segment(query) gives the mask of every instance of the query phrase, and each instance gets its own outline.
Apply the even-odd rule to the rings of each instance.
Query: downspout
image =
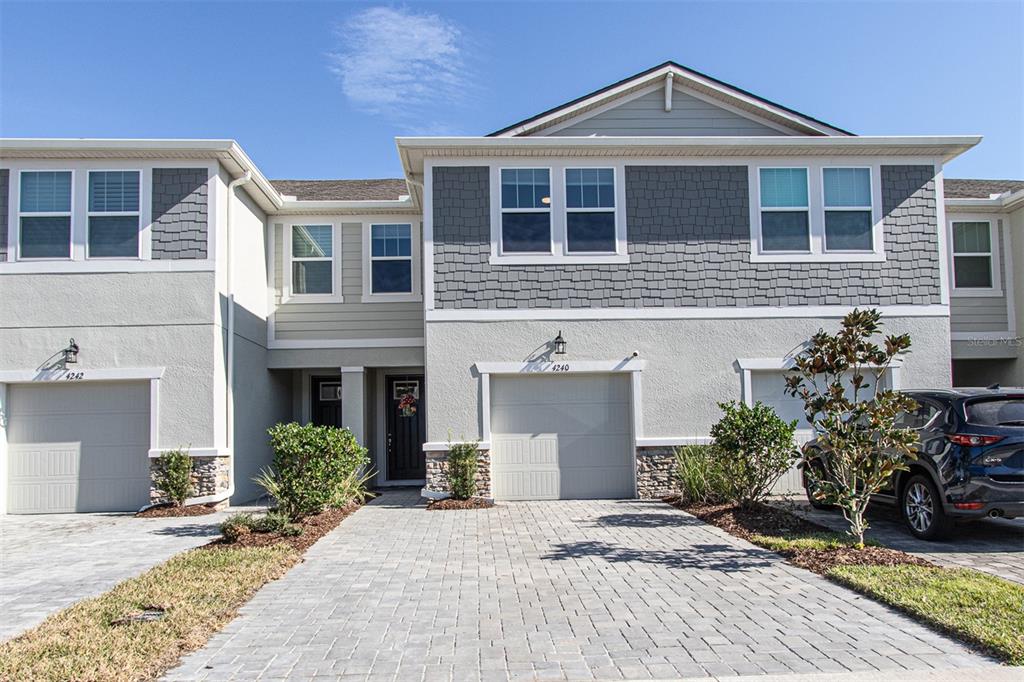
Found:
[[[228,185],[228,193],[226,207],[226,229],[225,236],[226,266],[225,270],[226,284],[226,295],[228,303],[227,322],[226,381],[225,391],[226,395],[225,416],[226,420],[225,445],[229,460],[229,487],[223,499],[230,499],[235,491],[234,432],[234,408],[233,404],[234,388],[234,345],[235,308],[232,272],[232,208],[234,201],[236,188],[250,182],[252,178],[251,171],[246,171],[242,177],[232,180]]]

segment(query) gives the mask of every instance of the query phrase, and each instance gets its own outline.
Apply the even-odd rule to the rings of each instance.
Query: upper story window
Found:
[[[370,266],[371,270],[371,294],[408,294],[413,292],[413,253],[411,224],[375,224],[370,226],[371,240]]]
[[[88,183],[88,224],[87,257],[92,258],[138,258],[140,247],[139,233],[140,225],[140,171],[90,171]]]
[[[296,296],[305,295],[334,295],[334,227],[329,225],[291,225],[290,251],[292,267],[291,278],[291,293]]]
[[[568,253],[614,253],[616,249],[616,225],[614,168],[566,168],[565,173],[566,193],[566,229],[567,249]]]
[[[880,191],[880,168],[876,166],[826,166],[810,163],[804,166],[782,166],[751,169],[752,202],[751,221],[751,261],[756,262],[832,262],[881,261],[885,259],[881,211],[876,198]]]
[[[501,172],[501,253],[550,253],[552,249],[551,218],[551,197],[550,168],[503,168]]]
[[[18,258],[23,259],[69,259],[71,253],[72,171],[21,171],[20,178]]]
[[[957,293],[966,294],[997,293],[996,278],[995,240],[993,236],[992,223],[987,220],[973,220],[969,221],[951,221],[952,240],[953,286]]]

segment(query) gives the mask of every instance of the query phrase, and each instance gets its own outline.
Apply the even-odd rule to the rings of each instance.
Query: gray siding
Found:
[[[341,261],[342,289],[343,303],[281,303],[284,278],[288,276],[284,261],[284,224],[274,224],[275,271],[274,275],[276,312],[275,317],[275,337],[280,340],[417,338],[423,337],[423,302],[362,303],[362,225],[358,223],[343,223],[342,228]]]
[[[745,166],[626,167],[626,203],[629,264],[516,266],[490,264],[489,170],[485,167],[443,167],[434,169],[433,192],[435,303],[441,309],[469,308],[706,307],[745,306],[938,304],[941,296],[933,170],[932,166],[882,166],[886,261],[879,263],[751,263],[747,171]]]
[[[153,172],[152,201],[152,259],[207,259],[208,213],[208,193],[207,188],[208,170],[204,168],[155,168]]]
[[[8,223],[9,209],[9,189],[10,173],[9,169],[0,169],[0,261],[6,260],[8,251],[7,248],[9,229]]]
[[[1007,276],[1010,261],[1007,256],[1008,245],[1004,239],[1002,219],[992,223],[998,245],[1000,269],[999,285],[1003,296],[969,297],[950,295],[950,317],[951,331],[963,333],[976,332],[1007,331],[1009,326],[1007,293]],[[956,214],[951,214],[951,220],[957,221]]]
[[[739,135],[776,136],[785,134],[773,128],[677,90],[673,94],[672,111],[664,111],[664,89],[659,89],[550,134],[552,136],[681,136],[732,136]]]

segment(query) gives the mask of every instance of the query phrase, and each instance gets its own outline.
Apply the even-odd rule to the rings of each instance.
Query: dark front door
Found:
[[[311,421],[317,425],[342,427],[340,378],[336,377],[312,377],[311,382]]]
[[[386,380],[386,400],[387,408],[386,423],[387,475],[388,480],[409,480],[425,478],[425,457],[422,447],[425,441],[425,389],[422,375],[406,375],[404,376],[388,376]]]

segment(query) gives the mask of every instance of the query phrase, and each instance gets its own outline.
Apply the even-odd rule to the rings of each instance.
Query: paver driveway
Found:
[[[205,543],[218,534],[217,525],[225,513],[197,517],[154,519],[138,519],[129,514],[98,514],[14,515],[0,516],[0,641],[11,637],[39,623],[49,615],[82,599],[100,594],[123,580],[138,574],[179,552]]]
[[[770,672],[863,671],[985,666],[991,661],[884,608],[661,503],[629,501],[513,502],[485,511],[425,511],[412,491],[389,492],[355,514],[308,552],[305,562],[259,592],[235,621],[169,675],[171,679],[329,678],[386,680],[563,679],[666,678]]]

